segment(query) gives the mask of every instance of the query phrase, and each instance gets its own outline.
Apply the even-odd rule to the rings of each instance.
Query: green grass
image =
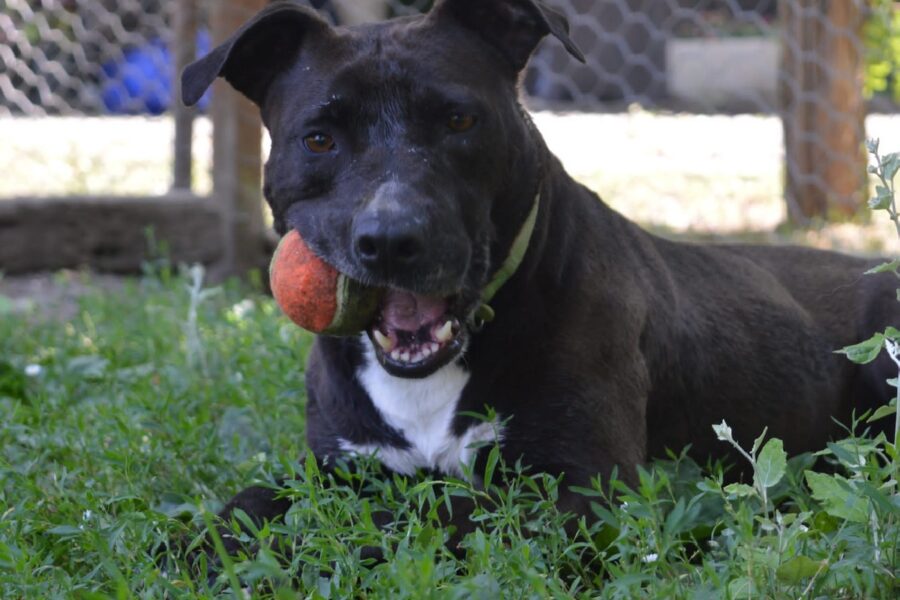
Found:
[[[0,300],[0,598],[205,598],[220,597],[501,598],[590,597],[613,598],[892,598],[898,595],[900,499],[897,492],[897,456],[887,440],[852,439],[833,446],[828,457],[838,474],[808,475],[810,456],[791,459],[782,477],[773,477],[767,449],[757,459],[771,470],[765,486],[724,487],[718,468],[702,469],[684,458],[655,464],[641,472],[639,489],[627,490],[620,482],[599,482],[587,493],[597,497],[597,523],[577,523],[575,535],[567,535],[553,501],[561,482],[543,475],[525,476],[521,467],[491,463],[494,481],[510,481],[487,497],[462,481],[349,476],[328,486],[310,461],[287,492],[295,503],[285,522],[243,535],[253,550],[230,561],[230,569],[211,585],[170,552],[163,570],[150,552],[173,541],[197,543],[213,511],[242,487],[296,471],[304,448],[303,364],[311,339],[280,316],[271,299],[237,283],[201,293],[189,276],[174,276],[164,267],[129,283],[121,295],[98,290],[83,297],[76,317],[60,323],[35,309],[23,314]],[[437,521],[437,507],[473,497],[483,500],[473,517],[483,527],[463,540],[464,555],[455,557],[443,544],[451,533]],[[360,559],[363,546],[381,547],[388,560],[376,563]],[[393,525],[383,531],[373,526],[372,515],[380,510],[392,514]],[[229,583],[239,578],[248,591],[235,592]]]

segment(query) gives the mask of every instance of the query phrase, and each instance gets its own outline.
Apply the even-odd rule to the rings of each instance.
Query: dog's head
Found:
[[[381,364],[394,375],[418,377],[429,374],[462,353],[469,332],[466,323],[529,213],[540,184],[543,149],[517,99],[518,76],[541,38],[552,33],[578,58],[584,60],[568,36],[564,17],[535,0],[443,0],[427,15],[350,28],[332,27],[310,10],[289,2],[277,2],[266,8],[211,53],[188,67],[183,74],[183,99],[188,105],[195,103],[218,75],[258,105],[273,144],[265,170],[265,194],[280,233],[294,227],[317,254],[346,274],[365,283],[388,288],[383,309],[369,332]]]

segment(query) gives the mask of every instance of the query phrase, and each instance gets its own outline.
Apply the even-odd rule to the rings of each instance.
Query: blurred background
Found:
[[[900,4],[883,0],[550,0],[570,21],[573,37],[588,58],[585,66],[570,59],[555,39],[544,40],[522,81],[525,102],[551,146],[572,173],[624,214],[665,235],[705,239],[792,241],[859,252],[897,252],[891,229],[868,224],[865,138],[880,137],[883,151],[900,150],[900,79]],[[175,74],[267,3],[263,0],[0,0],[0,269],[6,276],[78,268],[117,273],[138,272],[149,258],[163,254],[176,263],[202,263],[221,276],[265,265],[272,240],[260,192],[261,166],[268,148],[254,107],[220,83],[194,110],[179,106]],[[308,2],[337,24],[355,24],[428,9],[430,0],[313,0]]]

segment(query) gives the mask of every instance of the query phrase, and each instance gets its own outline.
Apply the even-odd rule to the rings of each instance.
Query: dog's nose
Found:
[[[412,219],[382,218],[374,214],[373,216],[359,220],[354,225],[354,248],[358,258],[365,267],[375,271],[388,272],[409,267],[418,262],[425,254],[426,243],[424,233]]]

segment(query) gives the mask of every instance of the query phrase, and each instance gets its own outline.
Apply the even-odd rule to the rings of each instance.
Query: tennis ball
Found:
[[[282,310],[294,323],[311,332],[338,336],[358,334],[371,324],[381,299],[381,289],[368,287],[340,272],[314,254],[304,242],[296,230],[292,230],[281,239],[270,263],[270,283],[276,302]]]

